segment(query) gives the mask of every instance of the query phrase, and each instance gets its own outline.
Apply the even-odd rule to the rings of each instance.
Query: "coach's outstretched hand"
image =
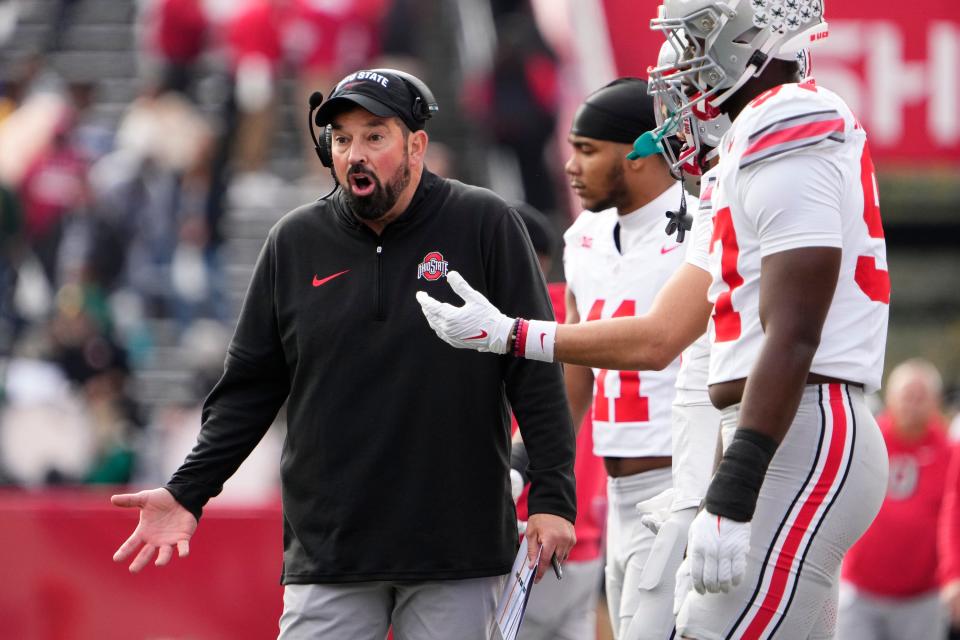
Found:
[[[167,489],[159,488],[140,492],[133,494],[118,494],[111,497],[112,504],[119,507],[140,509],[139,523],[133,533],[120,547],[113,556],[114,562],[122,562],[128,558],[139,548],[139,552],[129,566],[129,570],[135,574],[148,564],[155,551],[157,555],[155,565],[164,566],[171,560],[175,546],[180,557],[186,557],[189,553],[189,541],[197,527],[197,521],[194,516],[175,500]]]
[[[509,335],[515,320],[503,314],[480,293],[471,287],[457,271],[450,271],[447,276],[447,280],[454,292],[464,300],[465,304],[461,308],[436,300],[423,291],[417,292],[416,297],[430,326],[442,340],[455,347],[502,354],[507,352]]]
[[[562,517],[550,514],[540,513],[531,515],[528,519],[525,534],[528,541],[528,559],[531,566],[536,559],[539,545],[544,546],[536,572],[535,583],[539,582],[545,573],[551,566],[551,559],[555,553],[559,563],[563,565],[576,541],[576,537],[573,524]]]

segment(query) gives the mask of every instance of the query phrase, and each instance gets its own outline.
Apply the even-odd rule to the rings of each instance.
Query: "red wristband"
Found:
[[[519,324],[514,345],[513,355],[518,358],[522,358],[525,356],[526,340],[529,324],[526,320],[518,317],[518,322]]]

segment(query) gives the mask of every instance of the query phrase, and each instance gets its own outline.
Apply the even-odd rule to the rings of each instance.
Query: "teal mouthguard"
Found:
[[[633,150],[625,156],[630,160],[636,160],[649,157],[663,152],[662,140],[670,134],[677,128],[679,121],[678,115],[672,114],[663,125],[654,130],[643,133],[634,141]]]
[[[633,145],[633,150],[625,156],[630,160],[636,160],[656,155],[662,153],[661,138],[652,131],[647,131],[637,138]]]

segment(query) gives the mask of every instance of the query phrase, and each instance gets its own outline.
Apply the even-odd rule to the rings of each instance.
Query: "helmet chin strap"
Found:
[[[746,68],[738,80],[728,89],[712,97],[709,101],[712,106],[718,107],[722,104],[743,87],[743,85],[753,77],[757,71],[757,67],[750,63]]]

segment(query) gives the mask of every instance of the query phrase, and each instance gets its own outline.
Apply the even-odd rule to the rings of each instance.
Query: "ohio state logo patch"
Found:
[[[447,275],[448,269],[448,263],[440,252],[432,251],[426,255],[418,266],[418,273],[417,278],[431,281],[435,281]]]

